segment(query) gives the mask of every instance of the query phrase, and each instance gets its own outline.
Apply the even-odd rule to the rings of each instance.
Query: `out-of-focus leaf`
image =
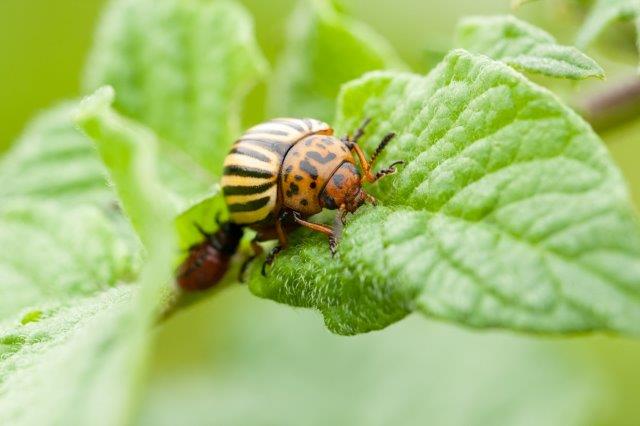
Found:
[[[408,164],[397,174],[370,188],[384,206],[362,208],[345,226],[335,259],[330,255],[325,238],[299,232],[288,249],[281,253],[266,279],[255,268],[251,288],[255,294],[293,305],[321,309],[328,327],[336,333],[351,334],[381,328],[414,311],[476,327],[500,327],[539,332],[561,332],[607,330],[638,334],[640,321],[640,229],[621,176],[600,140],[584,121],[558,99],[500,62],[459,50],[453,52],[425,78],[411,74],[373,73],[345,86],[341,94],[337,130],[345,132],[356,127],[364,116],[374,120],[363,147],[371,153],[384,135],[392,130],[398,135],[379,159],[380,166],[400,158]]]
[[[525,4],[530,3],[537,0],[511,0],[511,5],[512,9],[516,9],[520,7]]]
[[[153,133],[139,124],[120,115],[111,108],[115,96],[112,88],[107,86],[88,97],[81,103],[76,119],[81,128],[94,140],[99,153],[108,171],[124,210],[143,243],[147,246],[152,246],[158,232],[155,228],[155,221],[150,219],[149,215],[158,219],[172,216],[175,211],[170,193],[164,187],[156,174],[157,142]]]
[[[521,71],[537,73],[552,77],[572,79],[583,79],[591,77],[604,78],[604,71],[595,61],[574,47],[559,45],[551,35],[540,29],[514,17],[508,16],[472,17],[463,19],[459,24],[457,30],[457,40],[459,46],[473,52],[484,54],[496,60],[500,60]]]
[[[113,286],[119,281],[131,279],[139,262],[132,253],[134,245],[128,244],[112,221],[107,218],[102,211],[93,206],[61,206],[52,202],[38,201],[14,200],[0,205],[0,287],[0,318],[5,318],[21,309],[38,303],[60,301],[73,297],[90,295]]]
[[[312,117],[328,121],[333,120],[335,109],[335,100],[342,84],[360,76],[367,71],[395,68],[405,68],[388,42],[364,24],[337,11],[330,0],[301,0],[289,23],[286,49],[279,61],[273,81],[269,89],[270,116],[285,116]]]
[[[71,117],[74,104],[68,103],[52,109],[42,114],[31,123],[11,150],[0,160],[0,200],[6,202],[12,198],[27,198],[31,200],[51,200],[68,205],[73,204],[94,204],[106,207],[116,199],[107,186],[103,167],[90,141],[75,128]]]
[[[50,424],[81,425],[85,424],[114,425],[129,424],[137,394],[139,381],[145,370],[145,361],[150,335],[149,331],[159,307],[161,291],[171,279],[174,238],[169,202],[156,177],[153,139],[108,109],[113,93],[106,88],[83,103],[79,119],[88,133],[96,137],[96,143],[125,206],[146,246],[147,259],[141,273],[139,286],[117,287],[85,299],[69,297],[62,304],[51,307],[34,306],[22,316],[22,321],[5,322],[0,330],[0,364],[0,423],[15,425]],[[74,246],[74,242],[62,242],[61,250],[72,252],[84,248]],[[38,320],[23,321],[35,311],[41,312]]]
[[[134,390],[132,383],[139,375],[140,342],[134,341],[132,337],[140,338],[132,330],[136,325],[131,299],[135,292],[134,286],[120,286],[86,298],[70,298],[58,305],[50,303],[37,309],[42,313],[39,320],[21,324],[18,319],[0,324],[0,423],[10,425],[62,424],[69,425],[123,425],[129,417]]]
[[[144,373],[151,327],[160,308],[162,292],[172,280],[175,242],[170,203],[157,177],[154,139],[138,126],[118,116],[109,107],[114,93],[108,88],[100,91],[82,104],[78,119],[88,133],[95,137],[98,150],[108,168],[124,206],[146,247],[146,262],[140,275],[138,286],[119,286],[86,298],[74,297],[76,293],[69,291],[63,302],[34,305],[16,320],[0,324],[0,424],[22,425],[45,424],[84,425],[121,425],[130,424],[140,379]],[[60,241],[60,253],[51,260],[55,262],[66,254],[90,248],[72,233]],[[31,219],[28,211],[17,218],[31,226],[42,225],[43,219]],[[95,229],[83,229],[81,223],[75,223],[77,231],[91,233]],[[67,218],[71,222],[84,219],[79,216]],[[57,228],[56,233],[64,233],[65,228]]]
[[[579,47],[584,48],[591,44],[608,26],[617,21],[631,20],[640,16],[640,0],[596,0],[596,1],[590,12],[579,33],[576,42]]]
[[[539,424],[584,426],[607,401],[604,397],[607,390],[597,374],[575,358],[566,358],[566,342],[518,337],[508,333],[474,333],[455,327],[410,318],[381,332],[346,338],[331,335],[318,326],[318,318],[311,313],[289,310],[246,296],[242,288],[237,287],[163,325],[158,335],[150,386],[137,424],[159,426],[180,424],[323,425],[479,425],[507,426]]]
[[[27,306],[46,301],[53,303],[70,297],[87,296],[108,288],[120,281],[132,279],[139,264],[137,254],[139,247],[129,228],[119,215],[115,196],[107,185],[104,169],[90,140],[75,128],[71,117],[72,104],[68,103],[47,111],[35,120],[0,163],[0,294],[0,318],[5,318]]]
[[[116,0],[111,4],[102,21],[86,73],[85,90],[92,91],[105,84],[114,86],[118,94],[115,107],[118,111],[147,125],[173,148],[165,154],[173,157],[180,156],[187,172],[205,174],[219,172],[228,146],[238,132],[240,106],[244,96],[265,71],[266,64],[254,40],[252,21],[242,7],[231,1],[168,0]]]
[[[213,232],[218,229],[217,220],[223,221],[227,219],[228,215],[225,203],[219,186],[217,184],[209,193],[192,202],[176,216],[175,223],[180,249],[186,251],[193,244],[201,241],[203,237],[198,230],[197,226],[208,232]]]

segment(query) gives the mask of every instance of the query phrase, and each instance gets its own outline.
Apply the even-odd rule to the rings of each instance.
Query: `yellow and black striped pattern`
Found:
[[[279,209],[281,202],[278,189],[279,179],[283,161],[289,149],[302,139],[313,134],[323,134],[330,135],[334,133],[329,125],[318,120],[310,119],[278,118],[252,127],[235,142],[230,152],[225,159],[222,181],[222,185],[225,201],[228,207],[231,221],[241,225],[249,225],[271,221]]]

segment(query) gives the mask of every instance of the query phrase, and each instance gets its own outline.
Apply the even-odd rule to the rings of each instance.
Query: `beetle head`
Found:
[[[348,212],[353,212],[369,198],[362,188],[361,176],[354,164],[345,161],[334,173],[328,181],[323,191],[320,196],[320,202],[323,207],[329,209],[337,209],[343,204]]]

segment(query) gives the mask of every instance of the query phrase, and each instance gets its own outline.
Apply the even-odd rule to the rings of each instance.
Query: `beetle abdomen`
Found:
[[[251,128],[235,142],[230,152],[225,159],[222,181],[222,186],[231,221],[237,224],[249,225],[265,221],[269,218],[271,213],[278,209],[278,179],[284,158],[291,147],[310,134],[332,134],[333,130],[325,123],[312,119],[279,118],[263,123]]]

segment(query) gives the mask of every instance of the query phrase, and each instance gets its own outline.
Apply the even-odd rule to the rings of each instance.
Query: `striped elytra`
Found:
[[[231,220],[237,224],[246,225],[271,222],[280,205],[282,194],[279,194],[279,179],[285,160],[291,148],[304,139],[316,135],[333,135],[333,130],[329,125],[314,119],[287,119],[283,118],[269,121],[250,128],[234,144],[224,162],[222,185],[225,200],[229,210]]]
[[[371,167],[376,158],[395,134],[390,133],[382,140],[369,161],[358,144],[368,120],[359,128],[353,137],[336,138],[333,129],[326,123],[313,119],[277,118],[250,128],[233,145],[224,162],[222,186],[225,201],[229,211],[230,221],[240,226],[248,226],[258,231],[252,243],[256,256],[262,251],[257,242],[277,238],[280,242],[267,257],[266,264],[272,263],[274,257],[287,243],[286,231],[298,226],[303,226],[329,236],[331,252],[336,251],[337,233],[332,227],[307,221],[308,217],[320,212],[323,208],[340,210],[338,218],[344,223],[347,213],[356,211],[365,201],[376,201],[362,189],[362,181],[372,183],[384,176],[394,173],[397,162],[375,174],[371,173]],[[361,171],[357,169],[354,153],[358,158]]]

